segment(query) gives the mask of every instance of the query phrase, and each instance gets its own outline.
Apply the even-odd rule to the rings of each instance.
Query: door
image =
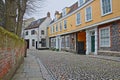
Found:
[[[78,44],[78,54],[85,54],[84,46],[84,42],[83,41],[79,41]]]
[[[36,49],[38,49],[38,45],[36,40]]]
[[[25,40],[27,44],[27,49],[29,49],[29,39],[27,40]]]
[[[95,52],[95,36],[91,36],[91,52]]]

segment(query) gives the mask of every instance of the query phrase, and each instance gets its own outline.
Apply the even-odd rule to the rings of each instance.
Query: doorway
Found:
[[[91,52],[95,52],[95,36],[91,36]]]
[[[29,49],[29,39],[25,40],[27,44],[27,49]]]

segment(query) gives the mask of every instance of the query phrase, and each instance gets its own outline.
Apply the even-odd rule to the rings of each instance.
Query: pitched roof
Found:
[[[74,3],[72,6],[68,7],[70,8],[70,12],[68,14],[74,11],[78,8],[78,2]]]
[[[24,29],[26,30],[36,28],[38,28],[44,21],[47,17],[43,17],[45,18],[42,18],[32,22],[31,23],[27,28]]]
[[[70,10],[67,14],[69,14],[74,11],[78,8],[78,2],[75,3],[69,7],[67,7],[71,9]],[[54,23],[55,21],[54,19],[50,24]],[[61,15],[59,19],[58,20],[61,18],[62,18],[62,13],[60,13]]]

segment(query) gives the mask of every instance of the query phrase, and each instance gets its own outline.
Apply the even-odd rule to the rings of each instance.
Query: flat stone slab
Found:
[[[29,55],[25,58],[24,62],[17,71],[12,80],[43,80],[43,79],[40,67],[35,57],[35,56],[28,54]]]

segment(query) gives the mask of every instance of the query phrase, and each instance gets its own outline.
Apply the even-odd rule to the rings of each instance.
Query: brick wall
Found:
[[[0,27],[0,80],[10,80],[16,70],[24,59],[24,55],[25,49],[24,40],[21,39],[14,34],[11,33],[7,31]]]

